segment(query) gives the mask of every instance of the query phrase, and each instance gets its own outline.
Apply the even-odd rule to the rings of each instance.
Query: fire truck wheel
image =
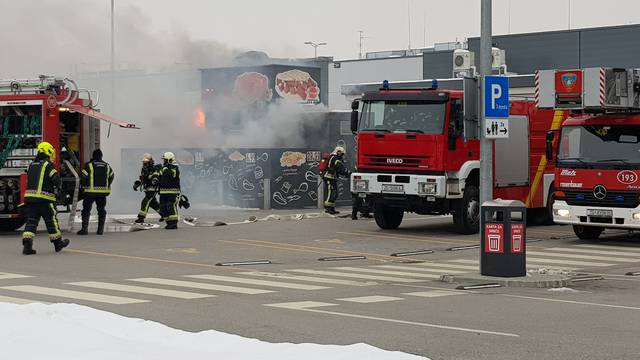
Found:
[[[386,230],[390,230],[397,229],[401,223],[403,219],[404,211],[401,209],[393,208],[388,206],[377,204],[374,210],[374,217],[377,225],[382,229]]]
[[[465,189],[463,199],[457,202],[454,211],[453,220],[456,231],[462,234],[473,234],[479,232],[479,217],[480,213],[479,190],[475,185],[468,185]]]
[[[19,218],[17,219],[3,219],[0,223],[0,232],[11,232],[16,230],[25,224],[26,220],[26,218]]]
[[[593,240],[598,239],[604,230],[604,228],[600,227],[584,226],[578,225],[574,225],[573,228],[575,234],[579,239],[586,240]]]

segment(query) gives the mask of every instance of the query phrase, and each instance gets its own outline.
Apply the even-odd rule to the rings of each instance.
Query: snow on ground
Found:
[[[0,303],[0,351],[3,359],[21,360],[25,359],[70,360],[132,360],[147,359],[151,360],[186,359],[190,360],[205,359],[256,359],[265,360],[362,359],[372,360],[385,359],[427,359],[422,357],[399,352],[385,351],[366,344],[336,345],[269,343],[211,330],[195,333],[174,329],[156,322],[126,317],[88,307],[72,304],[59,304],[47,305],[38,303],[23,305]]]
[[[565,287],[560,287],[558,288],[550,288],[546,291],[552,292],[561,293],[577,293],[580,291],[571,288]]]

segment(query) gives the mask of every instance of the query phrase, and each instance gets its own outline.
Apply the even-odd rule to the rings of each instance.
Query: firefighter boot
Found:
[[[170,221],[167,221],[167,226],[166,224],[165,229],[172,229],[170,230],[176,229],[178,228],[177,224],[178,222],[174,220]]]
[[[105,226],[106,219],[106,215],[105,217],[99,217],[98,222],[98,226],[96,234],[99,235],[103,235]]]
[[[326,207],[325,210],[325,212],[331,215],[336,215],[340,213],[340,212],[335,209],[335,207]]]
[[[82,228],[77,233],[77,235],[88,235],[89,218],[82,217]]]
[[[145,221],[145,217],[144,217],[140,215],[138,215],[138,218],[133,222],[139,224],[146,222]]]
[[[54,248],[56,252],[60,252],[61,250],[69,245],[70,241],[67,239],[56,239],[58,240],[53,240],[51,241],[54,246]]]
[[[32,255],[36,254],[36,250],[34,249],[33,248],[33,240],[28,238],[24,238],[22,242],[23,242],[23,249],[22,253],[25,255]]]

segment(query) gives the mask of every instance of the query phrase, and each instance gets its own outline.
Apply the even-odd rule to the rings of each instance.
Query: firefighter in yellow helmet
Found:
[[[160,203],[160,210],[161,216],[165,219],[166,223],[165,229],[177,229],[178,219],[178,206],[181,198],[180,179],[180,172],[175,160],[175,155],[171,152],[165,152],[162,158],[163,160],[163,165],[160,171],[158,185],[159,185]]]
[[[337,182],[340,176],[345,177],[349,177],[349,172],[344,165],[343,158],[345,154],[345,149],[341,146],[337,146],[331,154],[328,161],[326,169],[321,175],[324,183],[324,202],[325,212],[334,215],[340,213],[335,208],[335,202],[338,195]]]
[[[23,210],[27,220],[22,237],[23,237],[23,255],[32,255],[37,253],[33,246],[33,240],[41,217],[43,218],[46,225],[50,240],[54,246],[55,251],[59,252],[65,247],[69,245],[69,239],[62,239],[62,234],[56,216],[56,191],[59,190],[61,183],[58,173],[51,160],[55,158],[56,151],[50,143],[46,142],[41,142],[37,147],[37,153],[36,157],[27,170],[27,184],[24,196],[24,206]]]

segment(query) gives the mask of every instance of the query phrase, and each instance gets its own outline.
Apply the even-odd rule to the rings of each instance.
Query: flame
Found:
[[[195,111],[193,122],[198,128],[204,129],[206,125],[206,119],[205,114],[202,108],[197,108]]]

